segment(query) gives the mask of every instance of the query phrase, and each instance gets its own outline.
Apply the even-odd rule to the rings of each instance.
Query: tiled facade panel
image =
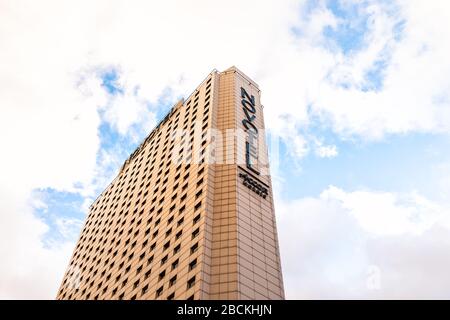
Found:
[[[250,83],[236,68],[221,73],[213,71],[186,101],[178,103],[124,164],[116,178],[93,203],[57,295],[59,299],[283,299],[283,289],[271,189],[267,198],[263,199],[243,185],[237,174],[241,169],[236,164],[237,154],[236,143],[238,139],[233,133],[227,136],[224,131],[239,127],[240,111],[238,105],[240,85]],[[212,133],[217,128],[223,135],[223,144],[218,144]],[[256,125],[264,128],[262,110],[259,111]],[[256,86],[251,91],[256,98],[259,109],[259,91]],[[270,186],[270,176],[260,176],[264,183]],[[211,159],[222,159],[216,163],[211,163]]]
[[[260,100],[260,92],[256,84],[241,73],[237,71],[235,85],[235,102],[237,113],[237,128],[245,129],[242,123],[245,116],[241,101],[241,88],[245,89],[248,94],[254,96],[256,109],[254,122],[259,131],[258,148],[258,168],[261,175],[254,175],[257,179],[268,186],[268,195],[265,199],[244,185],[238,177],[237,197],[239,264],[239,283],[240,299],[284,299],[284,292],[275,219],[270,175],[268,173],[268,160],[267,147],[265,141],[263,110]],[[238,172],[246,173],[240,168],[246,169],[245,164],[239,164]],[[244,152],[244,148],[240,148],[237,152]]]
[[[212,258],[211,273],[211,299],[238,299],[238,266],[237,262],[238,256],[237,232],[236,189],[237,185],[236,176],[236,165],[224,163],[220,164],[215,164],[214,199],[213,226]],[[217,129],[223,134],[228,129],[234,129],[236,121],[235,116],[235,105],[233,99],[230,98],[234,96],[234,83],[235,77],[233,72],[227,73],[225,72],[219,76],[218,83],[219,90],[218,94],[217,121]],[[231,145],[222,134],[223,142],[220,148],[223,155],[227,156],[234,157],[234,150],[226,150]],[[227,161],[233,163],[234,158]]]

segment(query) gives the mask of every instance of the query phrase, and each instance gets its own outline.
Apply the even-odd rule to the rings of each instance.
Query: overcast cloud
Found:
[[[39,1],[0,0],[0,144],[2,148],[0,190],[0,298],[54,298],[78,234],[86,207],[108,183],[126,155],[153,127],[163,112],[181,96],[187,96],[214,67],[221,71],[235,64],[261,86],[267,128],[282,140],[294,169],[286,171],[272,163],[283,268],[287,298],[450,298],[450,238],[449,207],[450,157],[432,163],[426,180],[434,187],[425,193],[408,186],[397,191],[394,186],[372,186],[369,181],[360,181],[351,187],[328,183],[322,190],[304,195],[285,196],[283,192],[300,186],[286,184],[288,176],[307,170],[305,162],[309,158],[336,161],[349,153],[339,147],[340,142],[369,146],[419,134],[444,139],[435,149],[447,149],[450,129],[450,4],[445,0],[352,1],[270,1],[266,0],[238,1]],[[59,203],[81,203],[69,217],[65,210],[53,211],[48,194],[68,194]],[[403,168],[400,162],[392,167],[378,167],[380,176]],[[408,158],[414,159],[428,150],[409,150]],[[418,163],[417,171],[430,164]]]

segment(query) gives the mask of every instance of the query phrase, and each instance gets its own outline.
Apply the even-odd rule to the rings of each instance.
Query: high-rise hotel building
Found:
[[[212,71],[188,99],[178,102],[126,161],[117,176],[92,205],[56,299],[284,299],[284,294],[270,176],[268,170],[268,158],[264,130],[263,107],[260,102],[260,91],[257,84],[233,66],[224,72]]]

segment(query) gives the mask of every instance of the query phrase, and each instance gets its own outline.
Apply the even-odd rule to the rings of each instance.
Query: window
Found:
[[[173,252],[174,256],[176,254],[180,251],[181,245],[179,244],[174,248]]]
[[[193,277],[192,278],[188,280],[187,285],[187,289],[189,289],[193,287],[195,283],[195,276]]]
[[[167,300],[173,300],[175,296],[175,292],[171,293],[167,298]]]
[[[161,265],[162,265],[166,263],[168,259],[168,255],[167,255],[161,259]]]
[[[191,245],[191,251],[190,249],[191,254],[195,253],[198,249],[198,243],[194,244],[192,247]]]
[[[200,219],[201,215],[199,213],[198,215],[194,217],[193,222],[193,224],[196,224]]]
[[[169,287],[173,286],[176,282],[177,278],[177,275],[173,276],[169,281]]]
[[[163,271],[159,274],[158,281],[161,281],[165,276],[165,271]]]
[[[170,241],[168,241],[168,242],[164,244],[163,250],[167,250],[168,249],[170,245]]]
[[[179,259],[176,259],[172,264],[172,270],[176,269],[177,268],[179,263]]]
[[[189,271],[193,270],[197,264],[197,259],[192,260],[189,264]]]
[[[142,294],[144,294],[148,292],[148,285],[145,285],[142,289]]]
[[[199,228],[198,228],[192,232],[192,239],[193,239],[199,235]]]
[[[154,296],[158,297],[161,296],[163,290],[163,286],[160,287],[160,288],[156,290],[156,295]]]

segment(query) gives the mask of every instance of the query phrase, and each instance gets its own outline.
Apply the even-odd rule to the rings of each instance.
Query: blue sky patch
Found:
[[[113,68],[100,72],[100,77],[102,80],[102,86],[108,93],[113,94],[118,94],[116,93],[124,94],[123,90],[118,83],[119,75],[117,69]]]
[[[363,10],[365,3],[363,2],[356,4],[340,1],[326,1],[327,7],[338,19],[340,21],[335,29],[329,26],[325,27],[323,32],[326,38],[336,44],[345,55],[361,49],[366,45],[364,41],[366,32],[368,31],[367,24],[369,16]]]
[[[334,185],[347,190],[367,189],[397,192],[408,192],[417,191],[432,200],[438,200],[439,195],[435,194],[436,187],[430,178],[435,174],[435,169],[440,163],[450,162],[450,152],[448,148],[448,137],[440,135],[415,133],[406,135],[393,135],[382,141],[374,143],[366,143],[361,141],[325,140],[336,145],[340,154],[334,158],[319,158],[314,153],[310,153],[300,161],[301,171],[296,168],[294,160],[282,155],[283,185],[290,186],[282,190],[283,196],[287,199],[293,199],[318,195],[330,185]],[[286,152],[286,144],[281,148]]]
[[[41,207],[35,208],[34,214],[48,225],[49,230],[42,240],[46,247],[51,247],[53,243],[62,242],[66,240],[74,240],[73,238],[77,236],[80,227],[85,218],[86,214],[82,208],[85,198],[78,193],[63,192],[50,188],[35,190],[35,195],[46,204],[46,207]],[[66,229],[61,227],[61,225],[65,220]],[[73,223],[70,227],[68,222]]]

